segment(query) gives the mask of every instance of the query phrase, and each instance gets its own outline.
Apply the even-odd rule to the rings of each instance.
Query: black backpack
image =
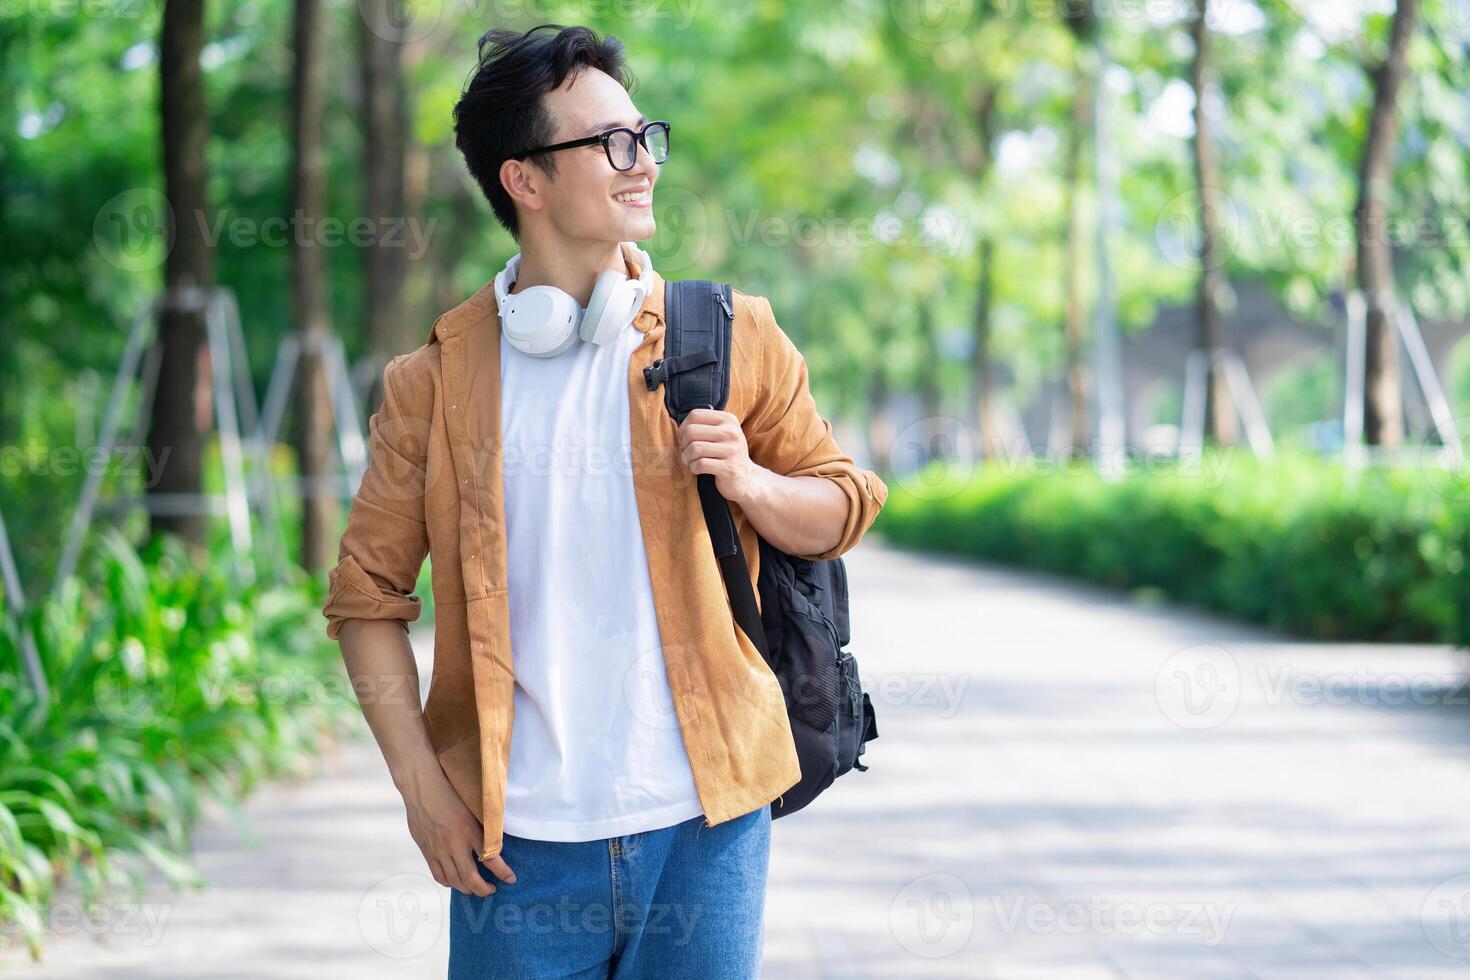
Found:
[[[861,690],[856,660],[842,648],[850,641],[847,573],[841,558],[817,561],[787,555],[758,536],[760,552],[758,580],[760,603],[758,608],[744,552],[726,501],[719,495],[713,475],[698,474],[696,480],[704,515],[737,625],[746,633],[773,671],[782,688],[801,769],[801,780],[771,804],[773,819],[798,811],[850,769],[867,770],[860,761],[866,742],[879,736],[870,697]],[[707,280],[665,281],[665,354],[643,370],[649,391],[664,383],[666,407],[677,424],[692,410],[701,407],[723,409],[728,396],[733,306],[732,287]]]

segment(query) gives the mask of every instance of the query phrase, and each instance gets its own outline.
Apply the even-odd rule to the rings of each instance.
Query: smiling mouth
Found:
[[[651,190],[645,189],[646,190],[625,192],[613,195],[613,199],[625,205],[632,206],[646,206],[650,203],[651,197]]]

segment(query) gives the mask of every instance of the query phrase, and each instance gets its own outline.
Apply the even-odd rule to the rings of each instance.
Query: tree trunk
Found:
[[[413,347],[423,343],[435,318],[447,310],[435,308],[434,280],[441,264],[437,248],[441,232],[437,231],[430,237],[422,254],[410,254],[406,256],[402,304],[406,321],[414,327]],[[406,126],[404,132],[404,212],[426,220],[425,230],[427,234],[427,202],[433,161],[429,149],[416,137],[412,126]],[[414,37],[403,45],[402,70],[411,77],[416,66],[425,56],[425,43],[422,38]],[[467,222],[450,222],[450,227]],[[453,186],[459,183],[457,179],[448,183]]]
[[[357,17],[362,81],[361,105],[363,165],[366,192],[365,211],[374,227],[373,243],[363,251],[366,313],[370,355],[379,366],[395,355],[418,346],[421,339],[404,315],[404,284],[409,242],[404,176],[407,121],[401,62],[403,44],[385,35],[393,25],[405,23],[401,0],[363,0]]]
[[[321,347],[330,330],[325,255],[314,231],[324,212],[324,156],[320,141],[324,95],[323,39],[320,0],[295,0],[295,14],[293,214],[301,223],[293,242],[293,310],[303,353],[299,368],[300,386],[297,391],[297,457],[304,488],[301,564],[309,572],[320,572],[332,563],[340,509],[336,488],[328,482],[333,421]]]
[[[467,299],[453,272],[460,257],[473,247],[475,230],[470,221],[456,220],[433,238],[437,248],[429,251],[436,256],[431,286],[434,306],[438,312],[448,311]],[[450,197],[454,214],[474,214],[475,201],[472,192],[458,182]]]
[[[889,408],[889,387],[883,363],[880,359],[875,365],[869,377],[869,418],[868,431],[874,472],[891,473],[893,464],[894,427]]]
[[[890,404],[891,388],[884,359],[880,356],[872,361],[866,378],[868,405],[866,431],[874,470],[880,473],[890,473],[893,469],[897,435]],[[893,342],[892,328],[885,320],[875,321],[873,339],[874,349],[880,352],[889,350]]]
[[[921,355],[917,375],[918,393],[924,416],[921,433],[924,441],[922,455],[924,464],[939,456],[954,457],[954,448],[946,445],[947,438],[945,420],[941,418],[942,404],[942,388],[940,376],[941,357],[933,321],[933,312],[929,303],[921,302],[918,309],[918,342]]]
[[[982,232],[977,251],[978,275],[970,387],[980,436],[978,451],[982,459],[997,455],[1001,450],[992,389],[991,320],[993,301],[993,272],[994,240]],[[975,176],[976,188],[982,188],[991,170],[994,118],[998,93],[995,87],[986,87],[979,94],[976,116],[978,142],[980,150]]]
[[[202,494],[203,458],[207,428],[196,409],[200,386],[209,386],[209,373],[199,370],[204,358],[205,328],[201,309],[178,308],[179,291],[208,288],[213,284],[214,258],[202,231],[207,205],[207,170],[204,156],[209,126],[204,103],[200,55],[204,39],[204,6],[202,0],[173,0],[164,6],[160,47],[160,98],[162,153],[166,195],[172,210],[171,241],[165,268],[165,287],[170,299],[159,318],[158,335],[162,356],[149,427],[148,446],[161,465],[157,480],[144,490],[151,495]],[[207,545],[207,519],[202,510],[190,513],[161,513],[150,516],[150,533],[175,532],[199,552]]]
[[[1222,341],[1217,300],[1224,286],[1223,256],[1219,248],[1220,181],[1205,104],[1209,55],[1208,0],[1195,0],[1195,16],[1192,26],[1195,51],[1191,67],[1191,85],[1195,93],[1193,151],[1199,195],[1201,231],[1201,265],[1197,298],[1198,320],[1197,349],[1208,354],[1221,346]],[[1205,431],[1219,444],[1233,444],[1238,438],[1237,420],[1223,375],[1210,358],[1206,362],[1206,412]]]
[[[992,327],[993,265],[994,241],[983,234],[978,246],[978,290],[974,328],[975,343],[972,364],[971,390],[976,408],[980,439],[979,454],[981,458],[991,458],[1003,454],[995,411],[995,403],[992,387],[992,360],[990,344]]]
[[[1086,315],[1082,276],[1085,248],[1082,209],[1082,160],[1085,141],[1092,124],[1092,75],[1088,63],[1089,59],[1079,40],[1075,60],[1073,103],[1073,122],[1068,139],[1065,164],[1065,185],[1067,194],[1064,333],[1067,383],[1070,405],[1071,446],[1077,454],[1087,454],[1090,434],[1089,394],[1084,357],[1084,327]]]
[[[1392,258],[1387,237],[1387,202],[1392,176],[1392,156],[1396,140],[1398,93],[1407,74],[1407,50],[1418,12],[1419,0],[1399,0],[1393,19],[1388,53],[1383,63],[1371,72],[1374,98],[1359,175],[1360,187],[1356,214],[1358,279],[1367,306],[1364,426],[1365,439],[1370,445],[1397,446],[1403,442],[1404,430],[1395,327],[1392,318],[1393,288]]]

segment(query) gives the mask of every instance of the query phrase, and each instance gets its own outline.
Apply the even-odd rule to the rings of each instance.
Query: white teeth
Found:
[[[626,203],[636,201],[646,200],[647,196],[647,192],[632,192],[614,195],[615,200]]]

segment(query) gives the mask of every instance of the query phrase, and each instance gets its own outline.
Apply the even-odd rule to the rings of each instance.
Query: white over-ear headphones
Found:
[[[647,253],[635,244],[628,243],[636,254],[640,265],[639,279],[629,279],[625,273],[606,269],[599,276],[586,309],[582,309],[571,295],[552,285],[534,285],[512,295],[508,291],[515,282],[521,254],[514,255],[495,279],[495,291],[503,335],[514,348],[531,356],[553,357],[568,349],[578,338],[594,344],[607,344],[632,322],[652,287],[652,263]]]

